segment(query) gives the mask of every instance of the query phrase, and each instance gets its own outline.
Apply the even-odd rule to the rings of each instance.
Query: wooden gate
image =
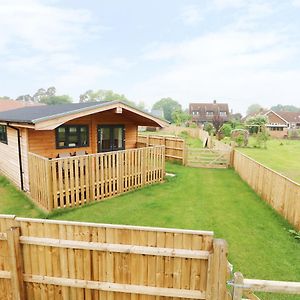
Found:
[[[191,167],[214,168],[226,168],[229,166],[230,162],[230,157],[231,151],[225,150],[219,150],[203,148],[188,148],[186,152],[187,157],[186,160],[186,165]]]

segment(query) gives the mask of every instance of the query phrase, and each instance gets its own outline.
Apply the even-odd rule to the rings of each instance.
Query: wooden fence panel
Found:
[[[120,151],[63,158],[49,160],[37,155],[29,153],[30,185],[30,194],[33,200],[44,209],[49,210],[66,207],[74,207],[111,197],[121,193],[127,192],[145,185],[163,181],[165,164],[164,146],[157,146]]]
[[[158,145],[163,146],[164,144],[165,148],[165,157],[167,160],[174,161],[178,161],[184,164],[185,156],[185,140],[181,138],[164,136],[154,135],[139,135],[138,137],[138,141],[137,143],[138,147],[146,147]]]
[[[294,226],[300,231],[300,185],[279,173],[257,162],[251,158],[235,150],[234,153],[234,167],[241,177],[244,180],[253,188],[258,195],[268,203]]]
[[[199,231],[131,226],[73,222],[18,218],[0,215],[0,239],[2,248],[8,244],[6,231],[12,227],[19,227],[20,237],[15,240],[15,247],[21,251],[22,265],[18,270],[24,270],[22,275],[23,281],[14,281],[11,264],[0,264],[0,284],[2,288],[0,292],[4,299],[16,299],[10,283],[19,284],[18,288],[24,284],[25,298],[30,299],[143,299],[151,300],[164,299],[228,299],[223,297],[227,292],[226,288],[227,272],[227,247],[224,241],[213,239],[213,233],[208,231]],[[0,252],[0,257],[14,259],[7,250]],[[209,298],[213,293],[217,298]]]

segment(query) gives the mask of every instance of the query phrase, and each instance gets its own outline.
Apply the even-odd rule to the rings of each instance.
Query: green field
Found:
[[[203,230],[213,230],[216,237],[226,239],[229,244],[229,260],[234,266],[235,271],[240,271],[248,278],[300,281],[300,243],[291,236],[286,230],[290,228],[285,220],[281,217],[256,195],[240,178],[233,170],[194,169],[172,164],[167,164],[167,171],[177,174],[172,178],[168,177],[165,183],[153,185],[137,191],[102,202],[76,209],[62,210],[47,216],[34,208],[22,194],[15,189],[2,178],[0,182],[0,213],[15,214],[19,216],[38,217],[45,217],[56,219],[140,225],[196,229]],[[265,294],[261,299],[299,299],[299,296]]]
[[[267,149],[261,148],[253,148],[254,140],[250,139],[250,148],[239,148],[237,149],[253,158],[258,161],[290,178],[295,181],[300,183],[300,140],[283,140],[273,139],[267,142]]]

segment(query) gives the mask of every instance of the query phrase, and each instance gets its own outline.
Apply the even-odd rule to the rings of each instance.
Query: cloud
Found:
[[[72,92],[72,86],[77,92],[80,86],[91,84],[110,73],[108,69],[97,62],[93,64],[84,62],[81,58],[78,48],[85,44],[100,38],[109,28],[101,25],[94,21],[91,11],[84,9],[76,9],[57,6],[57,1],[27,0],[1,0],[0,5],[0,69],[10,72],[12,76],[26,76],[30,75],[32,81],[36,81],[38,86],[42,83],[51,84],[55,83],[65,94],[64,87]],[[28,90],[23,93],[32,93],[33,91]]]
[[[159,74],[154,75],[147,80],[132,87],[138,98],[142,97],[146,100],[153,102],[164,96],[169,96],[184,102],[185,106],[192,101],[211,101],[217,99],[230,102],[235,110],[243,112],[248,103],[261,101],[265,106],[288,100],[295,103],[300,95],[297,82],[300,78],[300,69],[291,70],[281,67],[291,64],[297,55],[299,57],[299,48],[297,44],[289,40],[285,33],[275,30],[240,30],[236,24],[232,24],[224,29],[202,35],[192,39],[177,43],[165,43],[147,50],[143,55],[143,59],[159,64],[168,61],[170,66]]]
[[[201,14],[200,9],[198,6],[194,5],[191,5],[184,7],[181,17],[182,21],[187,25],[195,25],[199,23],[199,22],[203,20],[203,18]]]

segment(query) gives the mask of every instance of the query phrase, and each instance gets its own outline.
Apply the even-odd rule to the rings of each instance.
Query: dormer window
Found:
[[[220,116],[226,117],[227,115],[226,111],[220,111]]]
[[[214,112],[212,111],[207,111],[206,114],[208,116],[213,116],[214,114]]]

